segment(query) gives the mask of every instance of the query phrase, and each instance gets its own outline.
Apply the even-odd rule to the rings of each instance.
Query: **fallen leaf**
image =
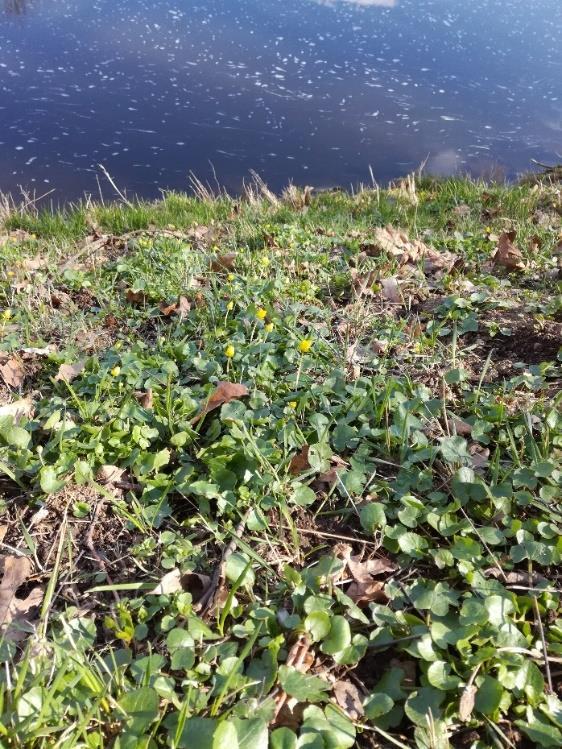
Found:
[[[346,595],[355,603],[359,606],[367,604],[371,602],[385,603],[389,600],[384,591],[384,582],[371,580],[371,582],[352,582],[346,591]]]
[[[372,582],[372,577],[385,573],[391,573],[397,570],[396,565],[389,560],[384,558],[374,558],[363,561],[357,556],[350,556],[347,562],[348,569],[355,581],[363,583]]]
[[[299,452],[292,457],[289,466],[289,472],[294,475],[300,474],[311,468],[308,458],[309,450],[309,445],[304,445]]]
[[[449,426],[457,435],[462,436],[467,436],[471,435],[472,429],[472,425],[465,421],[457,417],[453,417],[449,419]]]
[[[504,267],[508,270],[516,270],[524,268],[523,256],[521,251],[512,243],[516,236],[515,231],[509,231],[501,234],[498,241],[497,249],[492,258],[495,264]]]
[[[101,484],[105,485],[118,483],[122,480],[125,470],[114,465],[102,465],[98,470],[96,474],[96,481]]]
[[[455,266],[459,264],[459,256],[453,253],[446,251],[442,251],[440,252],[428,246],[427,245],[424,257],[424,272],[428,275],[434,275],[438,273],[446,273],[451,271]]]
[[[234,252],[223,255],[220,255],[214,258],[211,262],[211,269],[213,272],[230,271],[234,269],[235,264],[237,256],[237,253]]]
[[[25,347],[20,350],[24,358],[28,358],[38,356],[48,356],[56,351],[56,346],[52,344],[48,345],[49,346],[39,348],[35,347]]]
[[[377,282],[378,274],[375,270],[365,274],[361,274],[353,267],[350,272],[351,278],[351,282],[353,290],[358,297],[365,296],[374,296],[375,294],[373,287]]]
[[[65,363],[60,365],[57,375],[55,377],[55,381],[63,381],[70,382],[83,372],[85,365],[85,360],[81,360],[72,364]]]
[[[348,569],[353,578],[353,581],[345,592],[357,605],[363,605],[374,601],[382,603],[386,603],[388,599],[384,591],[384,582],[373,579],[376,575],[393,572],[398,568],[389,560],[382,558],[375,558],[361,561],[359,556],[349,556],[346,561]]]
[[[208,235],[211,230],[210,227],[203,225],[198,225],[188,230],[187,235],[191,239],[200,240],[204,238]]]
[[[0,406],[0,417],[5,416],[12,416],[15,422],[22,418],[31,418],[34,410],[34,405],[30,397],[25,397],[27,398],[20,399],[11,403]]]
[[[9,527],[5,525],[1,525],[3,526],[0,526],[0,541],[1,543],[6,535],[8,528]]]
[[[249,395],[248,388],[242,384],[220,381],[202,407],[200,412],[192,419],[191,423],[195,424],[210,412],[231,401]]]
[[[142,407],[150,411],[153,407],[153,393],[152,388],[149,388],[145,391],[135,391],[135,397],[141,406]]]
[[[453,213],[457,216],[462,218],[470,215],[471,211],[470,207],[466,204],[459,204],[453,209]]]
[[[490,449],[483,447],[477,443],[473,443],[469,445],[468,450],[472,457],[472,463],[475,470],[484,469],[488,464],[488,460],[490,453]]]
[[[183,318],[191,309],[191,305],[188,299],[184,296],[180,296],[177,302],[167,305],[165,303],[161,303],[159,307],[162,314],[167,317],[174,315],[178,315]]]
[[[146,299],[146,294],[142,291],[134,291],[131,289],[127,289],[126,294],[126,299],[130,304],[135,305],[140,305],[145,303]]]
[[[382,296],[392,303],[399,304],[403,301],[402,300],[397,279],[394,277],[380,279]]]
[[[16,594],[18,589],[28,578],[31,572],[31,563],[28,557],[8,556],[4,558],[3,577],[0,587],[0,636],[13,640],[21,640],[27,636],[25,632],[20,631],[12,625],[25,622],[27,614],[41,603],[43,596],[43,590],[37,587],[31,590],[25,599],[17,598]]]
[[[37,256],[30,258],[25,258],[21,261],[20,265],[24,270],[29,271],[34,271],[47,268],[49,264],[49,260],[42,256]]]
[[[386,254],[395,257],[400,264],[411,263],[416,263],[418,260],[426,255],[429,249],[427,245],[420,240],[411,240],[405,231],[390,226],[385,227],[379,227],[375,229],[372,242],[361,247],[369,256],[377,256],[381,254]]]
[[[459,718],[462,722],[466,722],[470,718],[474,708],[477,689],[475,685],[471,684],[466,686],[461,696],[459,704]]]
[[[148,593],[151,595],[168,595],[177,592],[182,592],[186,591],[192,593],[193,602],[197,601],[210,584],[212,578],[198,573],[192,573],[182,574],[179,568],[174,568],[163,576],[159,583]]]
[[[6,385],[15,388],[20,387],[25,377],[25,370],[22,362],[14,358],[10,358],[6,363],[0,366],[0,374]]]
[[[357,721],[364,715],[364,709],[362,704],[363,700],[358,688],[350,681],[344,680],[339,680],[334,683],[333,691],[336,702],[351,720]]]

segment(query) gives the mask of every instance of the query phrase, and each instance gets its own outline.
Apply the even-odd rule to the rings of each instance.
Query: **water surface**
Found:
[[[86,192],[97,194],[97,164],[103,163],[121,187],[141,196],[155,196],[160,188],[187,189],[189,171],[236,191],[251,168],[257,170],[275,190],[291,180],[316,186],[347,185],[370,181],[369,165],[379,182],[404,174],[428,158],[428,169],[434,173],[515,174],[530,167],[531,158],[549,162],[562,160],[562,2],[553,0],[200,0],[0,0],[0,111],[0,190],[16,192],[20,184],[39,193],[52,189],[59,200],[73,199]]]

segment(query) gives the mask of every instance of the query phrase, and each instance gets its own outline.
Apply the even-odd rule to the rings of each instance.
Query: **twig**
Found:
[[[326,532],[319,531],[312,529],[308,529],[297,527],[294,528],[299,533],[312,535],[324,538],[331,538],[349,542],[372,546],[378,548],[378,544],[374,542],[362,539]],[[279,526],[285,530],[291,530],[290,526],[284,525]]]
[[[125,204],[130,208],[133,208],[133,205],[118,188],[111,176],[107,170],[102,164],[98,164],[98,166],[102,171],[105,177],[107,178],[111,185]]]
[[[231,540],[224,550],[219,563],[215,568],[210,582],[207,588],[197,603],[200,615],[203,616],[208,615],[214,606],[218,592],[225,580],[226,576],[225,571],[227,561],[237,547],[237,539],[241,538],[251,511],[249,507],[233,532]]]

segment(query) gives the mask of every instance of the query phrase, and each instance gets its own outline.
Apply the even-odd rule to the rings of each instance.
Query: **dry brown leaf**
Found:
[[[72,364],[65,363],[60,365],[57,375],[56,375],[54,380],[70,382],[83,372],[85,365],[85,360],[81,360]]]
[[[299,452],[292,457],[289,466],[289,472],[293,475],[298,475],[311,468],[308,458],[309,450],[309,445],[304,445]]]
[[[180,296],[177,302],[167,305],[162,302],[159,306],[160,311],[164,316],[168,317],[172,315],[178,315],[183,318],[191,309],[191,305],[188,299],[184,296]]]
[[[250,395],[249,394],[248,388],[242,384],[221,381],[210,395],[198,414],[192,419],[191,423],[195,424],[210,412],[233,400]]]
[[[198,225],[188,230],[187,235],[191,239],[200,240],[206,237],[210,233],[211,229],[210,227],[203,225]]]
[[[521,252],[513,243],[516,236],[515,231],[509,231],[501,234],[498,240],[497,249],[492,258],[495,264],[504,267],[510,271],[524,268],[523,256]]]
[[[38,356],[48,356],[56,351],[56,346],[52,344],[45,347],[23,347],[20,351],[24,359],[32,358]]]
[[[352,582],[346,591],[346,595],[355,603],[359,606],[365,605],[371,602],[385,603],[389,600],[384,591],[384,582],[372,580],[369,582]]]
[[[473,443],[469,445],[468,450],[472,457],[472,462],[474,470],[484,469],[488,465],[488,461],[490,453],[489,449],[484,447],[477,443]]]
[[[126,294],[126,299],[130,304],[135,305],[140,305],[145,303],[146,299],[146,294],[142,291],[136,291],[136,292],[131,289],[127,289]]]
[[[9,526],[3,525],[1,526],[0,527],[0,542],[2,542],[7,532]]]
[[[25,599],[18,599],[16,594],[19,587],[28,579],[31,572],[31,563],[28,557],[8,556],[4,558],[3,577],[0,587],[0,637],[6,637],[12,640],[19,640],[26,637],[26,633],[16,630],[11,626],[20,622],[24,622],[30,611],[41,603],[43,596],[43,590],[37,587],[31,590]]]
[[[395,257],[400,264],[411,263],[415,263],[421,258],[425,256],[429,248],[426,244],[419,240],[411,240],[405,231],[390,226],[385,227],[379,227],[375,229],[373,240],[370,244],[361,247],[368,255],[375,256],[382,254],[386,254]]]
[[[373,287],[377,280],[378,275],[375,270],[365,274],[361,274],[353,267],[350,272],[352,288],[358,297],[365,296],[374,296],[375,294]]]
[[[466,722],[470,718],[475,705],[475,700],[477,689],[473,684],[470,684],[465,687],[461,696],[459,706],[459,718],[462,722]]]
[[[214,258],[211,262],[211,271],[216,272],[232,271],[234,268],[237,256],[237,253],[233,252],[224,255],[220,255]]]
[[[372,577],[385,573],[391,573],[397,570],[397,566],[388,559],[380,558],[374,558],[363,561],[357,556],[350,556],[347,561],[348,569],[355,581],[363,583],[372,582]]]
[[[440,252],[428,246],[427,246],[424,258],[424,272],[429,275],[433,275],[439,273],[443,273],[450,272],[459,262],[459,255],[445,251]]]
[[[362,703],[362,697],[357,687],[351,681],[343,680],[339,680],[334,683],[333,691],[336,702],[351,720],[356,721],[360,720],[364,713],[364,709]]]
[[[153,407],[153,392],[152,388],[149,388],[145,391],[135,391],[135,396],[140,406],[150,411]]]
[[[212,578],[198,573],[192,573],[182,574],[178,568],[174,568],[163,576],[159,583],[148,593],[151,595],[166,595],[178,592],[186,591],[192,593],[193,602],[197,601],[210,584]]]
[[[22,418],[31,418],[34,410],[34,405],[30,397],[25,397],[27,398],[20,399],[11,403],[0,406],[0,417],[5,416],[12,416],[15,422]]]
[[[387,573],[391,573],[396,570],[396,566],[389,560],[382,558],[377,558],[361,561],[359,556],[349,556],[346,561],[348,569],[353,578],[353,581],[345,592],[357,605],[364,605],[373,601],[385,603],[388,599],[384,592],[384,582],[372,579],[377,575]]]
[[[34,271],[46,268],[49,264],[49,260],[42,256],[37,256],[29,258],[24,258],[20,264],[23,269],[29,271]]]
[[[467,436],[471,435],[472,429],[472,425],[465,421],[457,417],[453,417],[449,419],[449,425],[451,429],[453,429],[456,434],[460,436]]]
[[[462,218],[470,215],[471,211],[470,207],[466,204],[459,204],[453,209],[453,213],[457,216]]]
[[[400,304],[402,300],[397,279],[395,277],[381,278],[381,292],[383,297],[395,304]]]
[[[109,485],[121,482],[126,470],[113,465],[102,465],[98,470],[96,474],[96,481],[104,485]]]
[[[0,375],[5,383],[7,385],[14,388],[20,387],[25,377],[25,370],[21,361],[14,358],[9,358],[6,363],[0,366]]]

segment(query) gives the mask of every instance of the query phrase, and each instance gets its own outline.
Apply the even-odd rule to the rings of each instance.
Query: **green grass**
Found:
[[[273,195],[207,199],[170,194],[158,203],[73,206],[60,213],[11,211],[0,231],[0,541],[4,558],[0,603],[5,603],[0,641],[0,747],[158,747],[212,749],[391,747],[558,747],[562,742],[562,620],[558,569],[561,561],[560,268],[561,193],[558,185],[516,186],[420,179],[414,193],[401,189]],[[402,250],[412,239],[457,258],[441,271],[372,244],[378,226],[403,229]],[[501,234],[513,230],[522,266],[511,272],[492,259]],[[79,365],[71,377],[57,377],[63,364]],[[220,382],[240,385],[233,399]]]

